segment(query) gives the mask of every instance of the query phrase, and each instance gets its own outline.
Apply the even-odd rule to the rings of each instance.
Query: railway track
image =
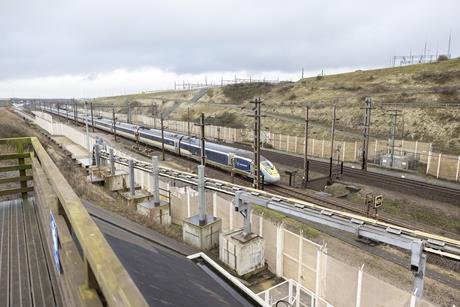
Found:
[[[345,181],[378,187],[384,189],[421,197],[429,200],[445,202],[460,206],[460,188],[454,188],[435,184],[419,180],[409,178],[405,178],[369,171],[364,171],[360,169],[344,166],[344,170],[341,179]],[[273,162],[292,166],[290,167],[303,169],[303,157],[298,156],[287,153],[277,151],[262,149],[262,155]],[[310,171],[318,172],[325,174],[329,174],[329,163],[325,161],[314,160],[310,160]],[[247,149],[249,147],[244,144],[233,144],[234,146]]]
[[[256,190],[245,186],[241,186],[217,179],[213,179],[208,177],[205,184],[206,189],[233,196],[239,191],[250,193],[266,203],[267,208],[271,208],[282,213],[286,211],[288,215],[297,216],[302,216],[306,218],[313,216],[319,216],[314,219],[327,220],[331,220],[346,226],[348,230],[358,230],[368,232],[377,232],[380,239],[395,235],[401,238],[407,237],[419,240],[425,241],[424,251],[433,254],[441,255],[453,259],[460,260],[460,242],[454,239],[415,229],[412,226],[404,227],[393,224],[364,217],[360,214],[347,212],[342,209],[336,210],[325,207],[312,201],[308,202],[304,200],[292,198],[292,193],[287,196],[283,196],[264,191]],[[160,176],[175,181],[177,181],[192,185],[197,185],[198,179],[196,174],[165,168],[160,168]],[[135,168],[151,173],[151,163],[135,160],[134,163]],[[116,156],[116,163],[128,166],[128,158]],[[101,158],[108,159],[108,152],[101,152]],[[385,238],[383,242],[387,242]]]
[[[320,205],[327,208],[343,210],[366,217],[367,217],[367,213],[364,208],[345,200],[331,197],[322,196],[312,192],[278,184],[276,185],[266,186],[265,190],[270,192],[289,197],[293,197],[302,200]],[[434,233],[439,233],[445,236],[453,237],[458,237],[458,235],[444,230],[425,225],[421,227],[406,222],[400,219],[396,219],[380,213],[377,219],[380,221],[406,228],[409,228],[420,231],[426,231],[428,230]],[[373,218],[371,213],[369,217]]]

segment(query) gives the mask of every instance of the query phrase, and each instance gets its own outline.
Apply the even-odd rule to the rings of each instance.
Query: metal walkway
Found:
[[[0,202],[0,306],[8,307],[13,306],[55,306],[57,305],[49,272],[48,265],[42,241],[42,235],[40,231],[33,199],[23,201],[22,198]]]

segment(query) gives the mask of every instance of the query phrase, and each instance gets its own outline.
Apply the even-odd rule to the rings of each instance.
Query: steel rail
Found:
[[[424,252],[436,254],[456,260],[460,260],[460,241],[445,237],[384,222],[350,213],[332,209],[301,200],[281,196],[271,193],[230,183],[216,179],[206,178],[205,183],[205,188],[209,190],[225,194],[234,197],[236,192],[241,191],[247,192],[262,200],[267,204],[267,208],[292,216],[305,218],[305,212],[314,213],[316,220],[322,223],[327,220],[343,225],[351,232],[355,232],[360,235],[364,235],[386,243],[393,244],[382,239],[385,236],[396,236],[402,238],[403,242],[416,239],[424,241]],[[191,185],[198,185],[198,176],[195,174],[163,167],[159,167],[159,174],[160,176]],[[133,159],[135,168],[146,172],[151,173],[152,167],[150,163],[139,161]],[[128,167],[128,159],[123,157],[115,156],[115,162]],[[101,151],[101,157],[105,159],[109,159],[109,154],[105,151]]]

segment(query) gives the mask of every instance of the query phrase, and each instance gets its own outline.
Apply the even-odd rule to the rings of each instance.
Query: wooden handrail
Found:
[[[78,197],[52,160],[36,137],[29,138],[0,139],[0,144],[9,144],[17,146],[19,154],[4,155],[3,158],[17,158],[22,159],[28,156],[21,152],[25,144],[32,144],[34,151],[34,156],[38,159],[40,167],[44,173],[49,184],[59,200],[61,211],[69,225],[68,226],[75,234],[83,254],[83,268],[75,268],[85,272],[86,280],[85,284],[88,290],[97,290],[92,293],[100,292],[104,296],[100,298],[101,303],[106,303],[110,306],[148,306],[147,302],[110,246],[101,232],[88,213]],[[31,168],[30,164],[13,167],[19,169]],[[12,167],[3,167],[3,171],[13,169]],[[80,289],[81,295],[85,295],[85,289]],[[29,177],[25,178],[21,176],[13,179],[29,179]]]

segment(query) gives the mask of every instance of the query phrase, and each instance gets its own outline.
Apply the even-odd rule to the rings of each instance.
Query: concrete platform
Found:
[[[234,231],[225,234],[221,234],[220,238],[219,253],[219,259],[238,274],[240,276],[256,272],[265,267],[265,260],[264,256],[265,242],[263,238],[253,233],[244,236],[242,229]]]
[[[91,159],[91,153],[89,153],[87,149],[75,143],[66,137],[64,136],[55,136],[51,138],[51,139],[58,144],[58,145],[69,153],[73,159],[80,161],[80,163],[83,163],[83,161],[88,161],[88,159]]]
[[[130,191],[126,192],[124,192],[120,194],[124,200],[126,205],[127,206],[136,210],[137,208],[137,204],[143,202],[147,201],[151,195],[148,191],[142,190],[135,190],[135,194],[131,195]]]
[[[120,191],[124,189],[124,183],[126,180],[128,175],[127,172],[120,170],[115,170],[115,174],[114,175],[108,174],[105,176],[105,188],[106,188],[110,191],[114,192],[115,191]]]
[[[153,200],[148,200],[150,201],[142,202],[137,204],[137,213],[147,216],[156,223],[160,224],[167,225],[171,224],[171,220],[170,209],[169,203],[161,200],[159,205],[155,205]]]
[[[0,202],[0,306],[57,306],[61,305],[60,298],[55,296],[56,292],[48,270],[47,257],[44,252],[49,247],[43,246],[40,231],[49,231],[49,229],[41,230],[39,226],[33,201],[28,201],[24,202],[20,199]]]
[[[184,220],[183,227],[183,238],[185,242],[201,250],[208,250],[217,247],[219,244],[219,236],[222,226],[222,219],[207,215],[205,223],[202,226],[199,221],[199,216],[195,215]]]

